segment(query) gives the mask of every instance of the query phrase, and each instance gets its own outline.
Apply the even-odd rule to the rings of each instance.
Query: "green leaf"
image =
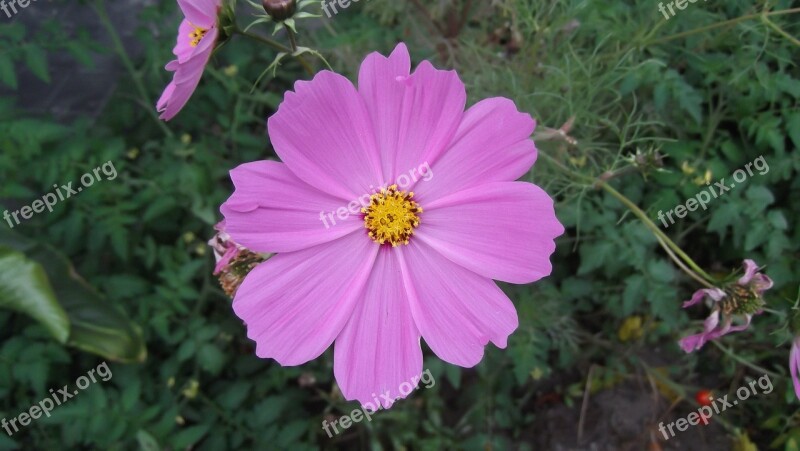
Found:
[[[0,81],[4,84],[13,89],[17,89],[18,85],[13,63],[11,59],[7,57],[7,54],[0,54]]]
[[[34,45],[26,47],[25,58],[26,64],[33,73],[33,74],[46,83],[50,83],[50,79],[48,69],[46,52],[41,47]]]
[[[749,188],[746,194],[747,199],[751,201],[753,206],[761,210],[766,209],[767,206],[772,204],[775,200],[774,196],[769,189],[763,186],[754,186]]]
[[[796,149],[800,149],[800,112],[796,112],[789,115],[787,119],[786,124],[787,132],[793,143]]]
[[[183,430],[174,436],[172,443],[174,448],[181,449],[194,448],[193,445],[200,441],[208,432],[210,428],[210,425],[206,424],[204,425],[193,426]]]
[[[139,451],[158,451],[161,449],[158,444],[156,440],[152,435],[147,432],[143,430],[139,430],[136,435],[137,441],[139,445]]]
[[[641,275],[634,275],[625,280],[625,288],[623,294],[623,310],[622,314],[626,316],[631,314],[636,310],[636,306],[645,302],[647,293],[646,284],[646,279]]]
[[[62,343],[66,343],[69,333],[69,321],[66,313],[57,300],[44,269],[37,263],[29,259],[22,253],[5,246],[0,245],[0,308],[7,308],[28,315],[42,324],[53,336],[57,340]]]
[[[30,259],[40,265],[49,280],[56,299],[67,316],[69,331],[67,344],[85,351],[99,355],[111,361],[130,362],[143,362],[146,357],[146,349],[140,328],[123,313],[79,276],[67,258],[49,246],[3,230],[0,234],[0,245],[23,253]],[[0,276],[1,280],[9,276],[6,268]],[[4,281],[1,285],[5,287],[14,281]]]

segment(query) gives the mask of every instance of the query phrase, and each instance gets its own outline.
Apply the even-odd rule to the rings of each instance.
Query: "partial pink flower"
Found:
[[[388,58],[373,52],[361,65],[358,88],[343,76],[323,70],[310,81],[299,81],[267,123],[272,144],[283,162],[261,161],[243,164],[230,172],[236,191],[221,207],[230,237],[250,250],[278,254],[256,267],[245,279],[233,301],[234,312],[247,324],[248,336],[256,342],[256,354],[288,366],[300,365],[320,356],[334,342],[334,375],[345,397],[373,408],[388,407],[419,382],[422,371],[421,337],[442,360],[467,368],[478,364],[489,341],[502,349],[519,323],[514,305],[492,279],[521,284],[534,282],[550,274],[554,240],[565,231],[555,216],[553,200],[535,184],[515,181],[529,171],[538,154],[531,137],[536,122],[527,114],[518,111],[511,99],[488,98],[465,110],[466,90],[455,72],[438,70],[424,60],[412,74],[407,46],[400,44]]]
[[[701,333],[685,337],[679,341],[681,348],[688,353],[698,350],[708,342],[719,338],[730,333],[744,331],[750,326],[753,316],[762,313],[763,299],[763,293],[772,287],[773,283],[769,277],[759,272],[757,264],[752,260],[748,259],[743,262],[745,274],[734,283],[728,286],[725,290],[717,288],[701,289],[695,292],[690,300],[684,301],[683,308],[689,308],[706,299],[710,300],[712,310],[710,315],[704,322],[704,328]],[[742,324],[732,325],[736,317],[742,318]]]
[[[160,118],[164,120],[170,120],[184,107],[196,88],[213,51],[219,35],[218,24],[218,14],[222,4],[222,0],[178,0],[179,5],[185,17],[179,26],[177,42],[172,52],[177,58],[167,64],[165,68],[169,71],[174,72],[173,79],[166,88],[157,103],[157,110],[161,113]]]
[[[800,369],[800,337],[795,337],[791,350],[790,355],[789,363],[790,371],[796,396],[800,399],[800,375],[799,377]]]

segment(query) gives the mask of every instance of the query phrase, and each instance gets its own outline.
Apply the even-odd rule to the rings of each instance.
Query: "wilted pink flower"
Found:
[[[222,0],[178,0],[179,5],[185,17],[179,27],[177,42],[173,52],[177,58],[166,65],[166,69],[174,73],[173,79],[166,88],[157,103],[157,110],[161,113],[160,118],[164,120],[170,120],[182,109],[196,88],[213,51],[219,35],[217,20]]]
[[[367,405],[389,407],[392,399],[403,397],[419,382],[422,371],[421,336],[443,361],[470,368],[480,361],[489,340],[502,349],[519,323],[514,305],[491,279],[527,284],[550,274],[554,239],[565,231],[555,216],[552,198],[534,184],[514,181],[528,172],[538,155],[530,138],[536,123],[506,98],[485,99],[465,111],[466,89],[455,72],[438,70],[424,60],[412,75],[408,50],[401,43],[388,58],[373,52],[361,66],[358,88],[341,75],[322,70],[312,81],[299,81],[267,123],[272,144],[283,162],[261,161],[244,164],[231,171],[236,192],[221,206],[228,232],[235,241],[255,252],[278,253],[248,274],[233,302],[233,310],[247,324],[248,336],[256,342],[256,355],[293,367],[319,357],[335,340],[334,373],[344,396]]]
[[[791,375],[796,396],[800,399],[800,377],[798,373],[800,373],[800,337],[795,337],[791,350],[789,363]]]
[[[712,311],[704,323],[704,329],[702,333],[686,337],[680,340],[679,344],[684,351],[688,353],[698,350],[706,343],[730,333],[746,330],[750,325],[753,315],[762,313],[763,303],[763,293],[772,287],[773,283],[769,277],[759,272],[757,264],[752,260],[748,259],[743,262],[745,273],[735,283],[728,286],[725,290],[717,288],[697,290],[689,301],[684,302],[683,308],[687,308],[695,305],[707,298],[711,299]],[[744,324],[733,326],[733,320],[736,315],[743,316]]]
[[[217,275],[221,272],[227,269],[229,264],[241,253],[245,251],[243,247],[232,240],[230,236],[225,230],[225,219],[215,226],[216,234],[208,243],[214,252],[216,263],[213,275]]]
[[[219,277],[220,283],[224,291],[230,296],[234,296],[247,274],[258,264],[265,260],[265,256],[252,252],[235,242],[226,231],[225,219],[215,226],[217,232],[207,244],[212,247],[216,261],[215,268],[213,274]]]

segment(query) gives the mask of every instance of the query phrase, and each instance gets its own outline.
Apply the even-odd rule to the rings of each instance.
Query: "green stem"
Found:
[[[696,34],[734,25],[749,20],[760,18],[764,20],[771,16],[785,15],[789,14],[800,13],[800,8],[793,8],[777,11],[755,13],[697,28],[683,32],[656,39],[648,39],[637,45],[639,50],[654,44],[660,44],[687,37]],[[608,58],[615,58],[620,55],[630,51],[630,49],[623,49],[608,55]],[[795,42],[796,40],[790,36],[781,29],[775,26],[775,30],[785,37]],[[658,29],[665,21],[653,28]]]
[[[153,105],[148,95],[145,87],[119,36],[109,18],[105,9],[103,1],[99,0],[93,4],[93,8],[97,14],[101,22],[109,34],[111,38],[114,48],[129,73],[142,100],[145,105]],[[167,137],[172,137],[173,133],[159,117],[154,106],[147,109],[150,114]]]
[[[272,39],[262,36],[255,34],[236,28],[233,32],[249,38],[273,48],[274,49],[282,52],[291,53],[292,49]]]
[[[668,237],[650,219],[640,208],[626,197],[620,193],[606,182],[601,181],[597,184],[622,203],[637,216],[654,235],[661,240],[693,270],[704,278],[710,282],[716,281],[701,268],[678,246]],[[705,284],[710,287],[713,285]]]
[[[781,28],[776,24],[769,19],[765,13],[762,17],[762,21],[770,28],[797,46],[800,46],[800,41],[792,36]]]
[[[290,55],[294,53],[292,49],[278,42],[268,38],[235,28],[234,32],[271,47],[274,49],[290,54]],[[310,76],[313,76],[315,72],[311,65],[301,56],[297,56],[295,57]],[[287,31],[291,32],[287,27]]]
[[[674,253],[664,241],[659,237],[657,237],[659,243],[665,251],[670,257],[685,273],[698,282],[703,285],[709,288],[715,288],[711,284],[706,281],[699,276],[693,271],[687,267],[685,265]]]
[[[722,345],[716,340],[711,340],[711,344],[712,343],[727,355],[742,364],[758,372],[764,373],[776,378],[780,378],[781,375],[750,362],[739,356],[735,354],[730,350]]]
[[[654,44],[659,44],[682,38],[696,34],[728,26],[735,25],[741,22],[761,17],[767,17],[771,16],[791,14],[800,12],[800,8],[795,8],[777,11],[754,13],[725,21],[697,28],[658,39],[647,41],[641,46],[648,46]]]
[[[554,158],[547,154],[540,152],[539,155],[543,156],[562,170],[572,176],[589,182],[594,186],[598,188],[602,188],[626,206],[633,214],[639,218],[650,231],[655,235],[670,257],[678,266],[694,279],[699,281],[704,285],[711,288],[715,280],[701,268],[676,244],[665,234],[661,231],[659,227],[635,204],[608,184],[605,180],[597,179],[578,173],[570,169]],[[693,272],[686,269],[681,260],[693,270]],[[705,280],[704,282],[696,276],[701,275]]]
[[[286,29],[287,35],[289,39],[292,51],[296,52],[298,47],[297,44],[295,35],[292,29],[287,26],[285,27]]]

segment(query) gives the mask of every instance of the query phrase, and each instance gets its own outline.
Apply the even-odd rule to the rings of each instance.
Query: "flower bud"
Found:
[[[293,16],[296,11],[296,0],[262,0],[262,4],[264,9],[270,17],[276,21],[283,21]]]

